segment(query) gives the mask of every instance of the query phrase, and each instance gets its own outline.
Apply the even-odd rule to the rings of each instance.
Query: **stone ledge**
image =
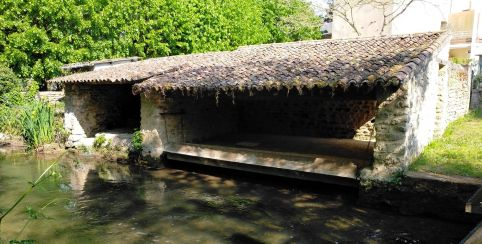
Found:
[[[470,197],[477,191],[480,186],[480,179],[476,179],[467,177],[449,176],[417,172],[408,172],[406,176],[398,183],[373,183],[370,187],[362,188],[360,190],[358,203],[363,206],[387,209],[408,215],[427,215],[449,220],[462,222],[475,223],[482,220],[482,216],[469,214],[465,212],[465,206]]]
[[[458,184],[464,184],[468,185],[481,186],[482,184],[482,179],[474,178],[473,177],[455,176],[444,175],[432,173],[420,172],[415,172],[411,171],[407,173],[407,177],[413,178],[417,178],[423,180],[428,180],[446,182]]]

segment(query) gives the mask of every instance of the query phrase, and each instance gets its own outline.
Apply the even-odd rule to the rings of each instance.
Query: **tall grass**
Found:
[[[25,110],[24,110],[20,120],[20,126],[22,131],[22,135],[25,140],[27,144],[30,148],[37,148],[42,145],[53,142],[55,138],[55,128],[54,111],[52,107],[45,102],[41,101],[35,101],[25,106]]]

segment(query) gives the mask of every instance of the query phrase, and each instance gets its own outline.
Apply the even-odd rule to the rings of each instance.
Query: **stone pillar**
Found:
[[[413,77],[405,81],[401,87],[393,94],[385,95],[381,91],[378,96],[381,103],[375,120],[376,142],[374,150],[374,161],[373,170],[367,170],[361,173],[363,178],[371,179],[386,180],[386,177],[390,176],[397,172],[404,171],[415,158],[421,153],[423,149],[433,138],[437,123],[437,104],[440,106],[438,94],[443,86],[440,86],[438,76],[438,63],[432,61],[429,63],[425,64],[421,70]]]
[[[376,133],[376,140],[374,150],[374,155],[373,170],[362,172],[362,177],[369,178],[383,178],[397,170],[402,166],[407,158],[406,147],[407,134],[406,136],[409,119],[409,104],[406,84],[394,93],[388,96],[379,106],[374,125]],[[380,94],[380,100],[384,96]]]
[[[65,104],[64,121],[64,128],[68,131],[70,135],[67,141],[67,146],[72,146],[83,139],[87,137],[86,132],[85,132],[76,115],[76,114],[82,105],[82,100],[79,96],[79,91],[80,89],[78,85],[65,84],[65,96],[64,100]]]
[[[160,107],[161,101],[158,97],[151,94],[141,94],[141,132],[143,136],[143,140],[142,144],[143,148],[142,155],[144,158],[159,159],[162,154],[164,149],[163,144],[166,140],[166,129],[163,125],[161,115]]]

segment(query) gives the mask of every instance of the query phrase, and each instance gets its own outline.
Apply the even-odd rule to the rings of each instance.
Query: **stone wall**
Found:
[[[306,96],[295,95],[288,97],[285,95],[276,95],[278,96],[256,97],[257,96],[240,99],[236,101],[239,109],[240,119],[240,128],[242,132],[302,136],[340,138],[353,138],[359,128],[374,117],[376,109],[376,100],[372,98],[349,99],[345,98],[330,97]]]
[[[141,97],[141,128],[144,136],[143,145],[144,149],[143,154],[152,158],[158,158],[162,153],[164,145],[168,143],[194,142],[198,142],[218,136],[238,131],[238,115],[234,106],[231,100],[224,99],[217,102],[214,97],[207,97],[199,98],[188,96],[183,96],[172,98],[165,98],[160,94],[151,94]]]
[[[448,82],[447,101],[446,103],[447,105],[446,123],[449,123],[462,116],[467,113],[469,109],[470,97],[470,82],[467,75],[466,70],[462,66],[455,64],[449,63],[451,64],[447,66],[449,70],[448,77]]]
[[[376,133],[374,125],[375,118],[372,118],[372,119],[368,121],[357,129],[356,132],[355,136],[353,138],[354,140],[365,141],[375,141],[376,135]]]
[[[449,63],[439,70],[438,97],[436,114],[437,113],[435,129],[435,137],[441,136],[444,132],[447,125],[451,122],[464,115],[469,111],[470,99],[470,83],[466,71],[462,66],[451,63]]]
[[[382,91],[379,94],[380,99],[384,100],[380,105],[375,121],[376,138],[376,142],[374,150],[374,161],[373,170],[363,172],[364,178],[384,178],[399,170],[405,169],[414,158],[419,155],[425,146],[431,141],[434,136],[436,120],[436,113],[439,88],[438,67],[438,63],[433,61],[424,65],[424,69],[401,86],[398,91],[392,94],[387,94]]]
[[[401,86],[399,90],[392,94],[379,93],[381,103],[375,120],[376,142],[374,150],[374,163],[373,170],[364,172],[366,178],[380,178],[396,171],[406,169],[409,165],[433,139],[441,135],[445,129],[448,123],[467,113],[470,94],[468,81],[459,74],[459,70],[451,64],[445,67],[433,60],[423,65],[425,68]]]
[[[83,138],[92,137],[97,133],[111,130],[128,128],[133,129],[140,126],[140,117],[139,113],[140,107],[139,97],[132,95],[131,89],[131,85],[100,85],[72,84],[74,85],[67,84],[65,87],[65,116],[64,123],[65,127],[70,133],[69,142],[74,144]]]

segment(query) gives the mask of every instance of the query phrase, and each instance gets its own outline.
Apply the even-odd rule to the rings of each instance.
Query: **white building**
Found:
[[[362,4],[354,4],[361,1],[347,0],[334,0],[334,6],[333,27],[332,38],[337,39],[349,38],[362,36],[395,35],[445,30],[449,30],[452,35],[452,39],[450,47],[450,56],[454,62],[466,65],[470,64],[471,72],[476,73],[480,66],[479,58],[482,54],[482,0],[416,0],[407,6],[408,0],[386,0],[385,4],[380,4],[380,1],[366,1]]]

